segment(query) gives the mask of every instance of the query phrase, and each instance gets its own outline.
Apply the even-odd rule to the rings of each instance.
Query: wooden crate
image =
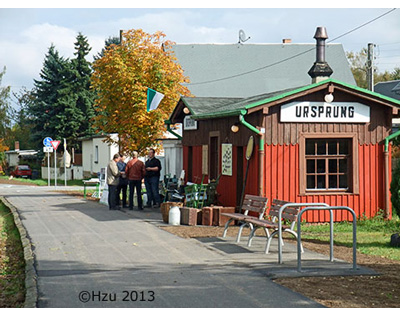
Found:
[[[195,226],[197,225],[198,215],[198,214],[200,211],[199,209],[186,207],[182,207],[180,208],[181,214],[181,224],[184,225]]]
[[[165,203],[161,203],[160,207],[161,215],[162,213],[163,222],[168,223],[169,221],[169,211],[171,207],[175,206],[182,207],[183,205],[183,203],[179,202],[163,202]]]
[[[202,225],[207,226],[212,226],[213,222],[213,207],[203,207],[202,210]]]
[[[213,214],[212,218],[213,226],[225,226],[226,223],[229,219],[229,217],[223,216],[220,214],[225,213],[235,213],[235,207],[226,207],[214,206],[213,209]],[[234,225],[234,221],[232,221],[230,225]]]

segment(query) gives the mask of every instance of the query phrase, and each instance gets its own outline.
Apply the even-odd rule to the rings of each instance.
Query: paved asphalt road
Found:
[[[199,308],[212,307],[216,308],[253,307],[271,308],[276,307],[323,307],[313,301],[274,283],[266,275],[265,265],[266,255],[262,253],[264,242],[249,252],[244,245],[240,246],[234,245],[234,239],[219,240],[221,247],[211,247],[212,240],[183,239],[161,230],[157,225],[162,225],[161,214],[157,211],[144,212],[132,211],[126,213],[119,211],[109,211],[106,206],[43,188],[23,186],[4,186],[0,186],[0,194],[18,210],[23,225],[26,229],[34,251],[38,290],[37,307],[94,307]]]

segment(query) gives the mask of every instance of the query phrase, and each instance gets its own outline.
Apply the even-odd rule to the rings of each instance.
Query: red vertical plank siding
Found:
[[[362,145],[360,145],[359,148],[359,200],[357,205],[355,205],[355,208],[357,208],[357,217],[365,211],[364,203],[365,197],[365,192],[364,185],[365,181],[364,158],[364,149]]]
[[[299,180],[299,145],[272,145],[265,145],[263,188],[265,196],[269,198],[269,205],[275,198],[300,203],[326,203],[333,206],[347,206],[353,209],[358,217],[363,216],[372,217],[376,215],[379,210],[385,208],[385,183],[383,145],[373,144],[359,145],[358,151],[359,187],[359,194],[330,194],[300,195]],[[237,149],[233,147],[233,176],[221,176],[217,190],[220,195],[219,200],[220,204],[226,206],[235,206],[236,202],[237,160]],[[248,176],[245,190],[245,194],[258,194],[258,166],[259,157],[257,144],[250,160]],[[193,146],[193,177],[202,178],[202,146]],[[329,222],[329,211],[318,211],[305,213],[302,218],[309,222]],[[351,214],[346,211],[334,211],[334,221],[352,220]],[[183,152],[184,156],[183,163],[184,169],[188,167],[187,157],[188,149],[184,145]],[[244,156],[243,176],[245,174],[247,161]],[[391,160],[389,156],[389,170],[391,170]]]
[[[375,166],[371,166],[370,159],[370,153],[368,150],[369,145],[363,145],[362,148],[363,148],[364,158],[364,181],[363,185],[364,189],[364,211],[359,215],[363,216],[370,217],[371,213],[371,201],[370,190],[369,190],[371,186],[370,180],[370,176],[371,172],[367,172],[368,168],[370,171]]]
[[[370,169],[369,167],[370,173],[370,184],[371,182],[370,191],[370,196],[371,194],[370,203],[371,201],[370,208],[370,212],[369,216],[370,218],[373,214],[371,213],[374,208],[374,204],[373,201],[374,201],[378,202],[379,200],[377,187],[378,183],[378,176],[377,174],[378,170],[377,151],[378,148],[375,146],[371,146],[370,144]],[[379,205],[379,203],[376,204]]]
[[[389,219],[393,218],[392,217],[392,206],[391,202],[389,203]],[[389,156],[389,170],[392,170],[392,164],[391,153]],[[392,179],[392,172],[389,172],[389,183],[391,183]],[[389,148],[388,149],[390,154],[392,151],[392,146],[390,142],[389,144]],[[391,194],[389,189],[389,202],[391,200]],[[385,187],[385,184],[383,183],[382,187]],[[383,157],[382,160],[384,160]],[[385,199],[385,197],[382,198]],[[383,204],[385,203],[384,201]]]
[[[299,145],[265,145],[265,173],[264,188],[265,196],[269,197],[269,204],[274,199],[281,199],[299,203],[326,203],[333,206],[347,206],[353,209],[358,217],[364,214],[368,217],[372,217],[376,215],[377,211],[384,208],[384,172],[383,145],[359,145],[359,155],[358,159],[359,165],[359,194],[330,194],[300,195],[299,182]],[[321,211],[311,212],[304,213],[303,218],[308,222],[328,222],[330,215],[328,211]],[[352,220],[351,214],[346,211],[334,211],[334,221]]]

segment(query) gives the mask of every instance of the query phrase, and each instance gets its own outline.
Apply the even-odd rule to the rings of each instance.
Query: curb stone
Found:
[[[0,197],[1,202],[9,208],[12,213],[14,217],[14,222],[19,232],[24,252],[25,268],[25,288],[26,290],[24,306],[26,308],[36,308],[37,306],[38,291],[37,290],[37,275],[36,270],[34,264],[34,255],[32,250],[32,246],[31,242],[23,225],[20,219],[19,214],[16,208],[8,202],[6,198]]]

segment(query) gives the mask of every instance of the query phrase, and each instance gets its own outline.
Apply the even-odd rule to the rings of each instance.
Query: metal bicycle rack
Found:
[[[304,212],[311,210],[328,210],[330,214],[330,261],[333,262],[333,210],[346,210],[353,214],[353,269],[356,270],[357,269],[356,258],[356,216],[354,210],[348,207],[342,206],[330,206],[325,203],[288,203],[279,208],[278,221],[278,263],[283,264],[282,255],[282,214],[283,210],[287,207],[301,207],[305,206],[305,208],[300,211],[298,215],[297,226],[297,236],[298,245],[297,243],[298,261],[298,271],[301,272],[301,217]]]
[[[313,207],[311,206],[326,207],[330,207],[328,204],[324,203],[287,203],[282,206],[279,210],[278,217],[278,263],[282,265],[282,242],[283,244],[282,235],[282,214],[283,210],[287,207],[297,207],[308,206]],[[299,213],[298,217],[298,221],[299,223],[301,218]]]
[[[307,207],[303,209],[299,212],[298,216],[299,220],[304,212],[308,211],[323,210],[328,210],[330,213],[330,262],[333,262],[333,211],[340,210],[346,210],[353,214],[353,219],[353,270],[357,270],[356,257],[356,216],[354,210],[348,207],[342,206],[332,207],[334,206],[326,206],[324,207]],[[301,272],[301,223],[298,219],[297,226],[298,243],[297,247],[298,259],[297,268],[298,272]]]

